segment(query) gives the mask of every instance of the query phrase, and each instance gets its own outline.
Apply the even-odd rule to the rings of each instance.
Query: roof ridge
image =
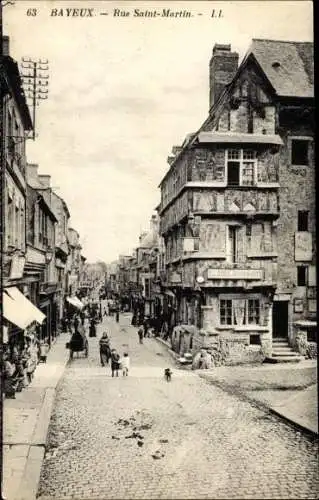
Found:
[[[315,42],[309,41],[287,40],[269,39],[265,38],[253,38],[252,41],[263,41],[268,42],[285,43],[291,43],[295,44],[300,43],[306,44],[305,43],[314,45],[312,44]]]

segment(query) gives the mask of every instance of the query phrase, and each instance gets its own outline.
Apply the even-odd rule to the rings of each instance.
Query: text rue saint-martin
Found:
[[[111,14],[113,17],[122,18],[128,17],[151,18],[161,17],[164,18],[187,18],[194,17],[195,14],[187,10],[173,10],[169,8],[160,10],[144,10],[137,8],[133,10],[123,10],[118,8],[114,8]],[[51,10],[51,17],[94,17],[96,14],[93,8],[55,8]],[[215,18],[219,18],[223,17],[222,10],[214,9],[210,12],[210,17]],[[37,15],[36,14],[30,14],[28,11],[28,15]],[[195,13],[198,15],[203,15],[200,13]]]
[[[115,8],[113,11],[113,17],[135,17],[154,18],[158,17],[169,18],[187,18],[194,17],[195,14],[188,10],[180,10],[176,11],[169,8],[160,10],[143,10],[136,8],[132,11]],[[213,9],[211,12],[211,17],[216,18],[223,17],[222,10]],[[197,13],[197,15],[202,15],[201,13]]]

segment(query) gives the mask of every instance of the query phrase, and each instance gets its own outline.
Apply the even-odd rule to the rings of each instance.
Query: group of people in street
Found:
[[[107,366],[111,361],[111,367],[112,377],[116,376],[117,378],[119,375],[119,371],[122,370],[122,376],[128,376],[130,364],[130,359],[127,351],[123,353],[123,356],[121,357],[115,348],[111,349],[110,341],[107,332],[103,332],[102,336],[99,341],[100,355],[100,360],[102,367]]]
[[[20,344],[9,345],[5,343],[4,348],[2,363],[3,361],[3,382],[2,389],[3,395],[7,398],[15,399],[16,392],[20,392],[30,384],[33,378],[38,363],[42,362],[46,362],[49,346],[46,339],[40,340],[33,334],[26,334]]]

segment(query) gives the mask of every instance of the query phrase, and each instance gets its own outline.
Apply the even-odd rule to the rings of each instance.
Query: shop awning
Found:
[[[66,298],[67,302],[68,302],[76,308],[81,310],[82,309],[84,308],[84,304],[76,297],[68,297]]]
[[[169,296],[175,298],[176,298],[176,295],[170,290],[165,290],[165,291],[164,293]]]
[[[10,322],[22,329],[24,329],[34,322],[42,324],[46,316],[33,304],[15,287],[11,287],[9,288],[5,288],[3,292],[3,316]]]

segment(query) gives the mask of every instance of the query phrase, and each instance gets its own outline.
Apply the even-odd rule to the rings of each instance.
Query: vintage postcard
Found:
[[[208,499],[318,499],[317,322],[313,6],[311,1],[243,1],[1,0],[0,108],[1,218],[1,293],[2,439],[1,500]]]

